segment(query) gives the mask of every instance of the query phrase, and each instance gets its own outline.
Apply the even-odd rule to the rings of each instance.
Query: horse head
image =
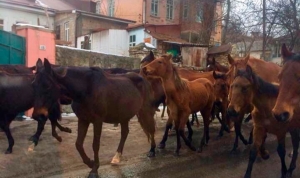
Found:
[[[300,85],[300,54],[294,53],[287,49],[286,45],[284,44],[283,43],[282,49],[283,67],[278,77],[280,82],[279,89],[279,94],[277,98],[276,103],[272,111],[276,119],[281,122],[286,122],[292,119],[294,114],[294,113],[300,109],[299,107],[300,99],[300,89],[299,91]]]

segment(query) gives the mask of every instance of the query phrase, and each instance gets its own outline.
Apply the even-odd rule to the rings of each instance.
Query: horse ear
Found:
[[[214,56],[212,59],[212,64],[215,64],[216,63],[215,58]]]
[[[155,59],[154,54],[152,51],[150,51],[149,56],[151,61]]]
[[[165,56],[166,61],[167,60],[171,60],[173,56],[171,53],[167,53]]]
[[[39,57],[36,63],[36,70],[39,71],[40,71],[43,66],[43,63],[41,59]]]
[[[214,79],[217,79],[218,77],[214,69],[213,71],[213,75]]]
[[[52,74],[52,70],[50,62],[45,58],[44,59],[44,64],[45,70],[48,74]]]
[[[285,43],[282,45],[281,52],[283,60],[283,64],[284,63],[288,60],[289,57],[293,55],[293,53],[287,49],[287,47]]]
[[[233,65],[234,63],[234,59],[230,56],[232,55],[228,54],[228,60],[229,64]]]
[[[245,59],[245,64],[247,64],[250,58],[250,54],[249,54],[245,57],[244,61]]]

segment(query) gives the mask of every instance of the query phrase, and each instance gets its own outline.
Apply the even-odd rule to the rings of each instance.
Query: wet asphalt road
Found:
[[[100,164],[99,173],[101,178],[192,178],[196,177],[207,178],[238,178],[243,177],[246,169],[248,160],[249,146],[244,146],[241,142],[237,153],[229,154],[234,140],[234,133],[229,134],[225,133],[223,138],[217,140],[216,137],[218,132],[219,124],[215,121],[210,127],[210,140],[208,146],[204,148],[202,153],[191,152],[182,142],[182,146],[179,157],[172,155],[176,145],[175,136],[171,135],[164,150],[157,149],[156,157],[151,159],[146,157],[146,154],[149,149],[149,145],[136,119],[132,119],[130,123],[130,132],[125,145],[122,161],[119,166],[113,166],[109,164],[116,150],[119,140],[120,128],[115,128],[110,124],[105,124],[101,138],[100,155]],[[0,154],[0,177],[6,178],[11,177],[45,177],[49,178],[86,177],[90,170],[87,166],[83,164],[75,148],[77,118],[64,118],[62,124],[69,127],[73,130],[72,134],[57,132],[63,137],[63,142],[59,143],[51,137],[50,126],[48,122],[40,142],[33,153],[27,153],[27,146],[31,143],[26,140],[33,132],[36,127],[35,121],[15,122],[11,125],[16,144],[12,155]],[[270,159],[266,161],[259,159],[255,162],[252,178],[280,178],[280,160],[276,151],[276,141],[274,136],[268,135],[266,148],[270,151]],[[157,126],[156,140],[159,144],[164,129],[165,119],[156,118]],[[91,143],[92,143],[92,128],[91,126],[86,139],[85,146],[88,155],[93,155]],[[202,123],[200,128],[193,127],[194,131],[193,142],[195,146],[199,145],[202,134]],[[4,151],[7,146],[6,138],[0,132],[0,150]],[[243,133],[247,138],[252,124],[243,125]],[[291,144],[289,136],[286,140],[287,146],[287,153],[291,152]],[[300,173],[296,167],[293,177],[295,178],[300,177]],[[287,156],[286,159],[288,166],[291,159]]]

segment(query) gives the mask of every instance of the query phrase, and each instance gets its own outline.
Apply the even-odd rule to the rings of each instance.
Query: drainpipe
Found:
[[[75,48],[77,48],[77,43],[78,29],[77,31],[78,24],[78,20],[81,14],[76,12],[76,10],[74,10],[71,12],[76,14],[75,25]]]
[[[145,24],[146,22],[146,0],[143,0],[142,14],[142,23]]]

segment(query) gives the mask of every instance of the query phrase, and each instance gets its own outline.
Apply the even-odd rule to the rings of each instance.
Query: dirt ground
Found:
[[[210,133],[211,139],[208,146],[204,148],[202,153],[192,152],[183,144],[179,157],[174,157],[173,152],[176,146],[175,137],[171,135],[164,150],[157,149],[155,158],[150,159],[146,157],[148,151],[150,146],[136,118],[133,118],[130,123],[130,132],[126,141],[123,156],[120,165],[114,166],[109,164],[116,151],[120,138],[120,127],[115,127],[111,124],[105,124],[102,132],[100,148],[100,164],[99,173],[101,177],[106,178],[183,178],[188,177],[217,178],[221,177],[232,178],[238,178],[243,177],[247,166],[249,150],[249,146],[245,146],[240,142],[240,146],[237,154],[230,154],[234,139],[234,133],[226,134],[220,139],[215,139],[218,133],[219,124],[215,122],[210,125]],[[15,146],[12,154],[8,155],[3,154],[7,147],[7,141],[3,132],[0,132],[0,178],[38,178],[42,177],[53,178],[83,178],[87,176],[90,170],[82,161],[75,147],[75,143],[77,132],[77,117],[70,117],[62,119],[61,124],[72,129],[72,133],[57,132],[63,138],[63,142],[59,143],[51,136],[51,128],[48,121],[38,145],[33,152],[28,152],[28,147],[31,143],[28,139],[36,130],[36,121],[14,121],[11,126],[12,133],[15,139]],[[280,177],[280,160],[276,151],[276,142],[274,136],[269,135],[267,141],[267,148],[270,152],[270,159],[266,161],[258,159],[254,166],[252,178],[273,178]],[[157,144],[161,140],[166,118],[161,119],[159,112],[156,117],[157,130],[156,137]],[[85,148],[88,155],[92,158],[93,154],[92,147],[93,129],[91,124],[85,142]],[[194,131],[193,144],[198,147],[203,128],[201,124],[200,128],[193,127]],[[243,126],[245,136],[248,137],[251,123]],[[291,152],[291,145],[290,138],[287,138],[287,153]],[[293,177],[300,177],[300,172],[296,168]],[[289,156],[286,159],[288,166],[290,161]]]

